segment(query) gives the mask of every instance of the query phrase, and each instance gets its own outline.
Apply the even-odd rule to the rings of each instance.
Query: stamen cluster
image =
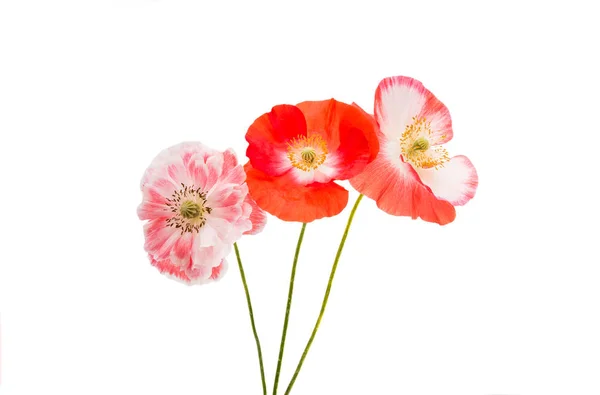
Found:
[[[328,152],[326,144],[321,136],[315,134],[307,136],[299,136],[288,142],[288,150],[287,155],[292,165],[297,168],[304,171],[310,171],[316,169],[325,162]]]
[[[174,191],[171,198],[167,198],[167,202],[168,209],[174,215],[166,220],[167,226],[174,227],[181,230],[182,235],[187,232],[194,232],[198,233],[200,228],[206,224],[206,214],[210,214],[212,209],[206,206],[206,198],[207,194],[200,189],[193,186],[187,186],[181,182],[182,188]]]

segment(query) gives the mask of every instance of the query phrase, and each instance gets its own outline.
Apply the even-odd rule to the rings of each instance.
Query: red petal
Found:
[[[270,175],[278,175],[288,170],[292,166],[286,156],[287,148],[287,142],[296,137],[306,135],[306,122],[303,114],[296,106],[288,105],[279,105],[274,107],[271,112],[263,115],[255,120],[246,133],[246,139],[249,144],[246,154],[253,166],[254,167]]]
[[[356,104],[351,105],[331,99],[324,101],[309,101],[298,104],[305,116],[309,135],[313,133],[321,135],[326,141],[329,154],[335,156],[336,179],[347,179],[357,174],[371,161],[377,156],[379,146],[376,134],[376,124],[373,118]]]
[[[297,184],[290,173],[275,177],[271,176],[253,168],[249,162],[245,167],[250,195],[260,208],[283,220],[308,223],[320,218],[333,216],[339,214],[348,203],[348,191],[333,182],[325,183],[314,183],[307,185]]]
[[[361,129],[366,132],[365,136],[368,142],[370,154],[369,162],[373,161],[377,156],[380,148],[378,136],[379,129],[376,121],[373,115],[370,114],[365,111],[360,106],[353,102],[352,107],[360,112],[362,116],[360,120]],[[370,125],[365,124],[364,121],[368,121]]]
[[[418,176],[410,164],[402,162],[393,163],[382,154],[377,159],[368,165],[362,173],[350,180],[352,186],[359,192],[376,201],[378,207],[389,214],[399,216],[409,216],[415,219],[419,217],[428,222],[433,222],[443,225],[450,223],[455,219],[456,213],[453,205],[447,201],[437,198],[428,187],[421,183]]]

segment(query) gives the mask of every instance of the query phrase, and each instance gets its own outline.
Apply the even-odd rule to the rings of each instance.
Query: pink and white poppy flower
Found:
[[[226,256],[230,253],[233,244],[244,234],[254,234],[261,231],[266,221],[266,215],[248,195],[248,188],[245,182],[246,175],[232,150],[221,152],[209,148],[198,142],[188,142],[171,147],[163,151],[154,159],[142,178],[141,186],[143,200],[138,209],[139,219],[149,221],[144,225],[145,247],[152,264],[164,274],[189,284],[202,284],[217,280],[222,277],[227,268]]]
[[[443,225],[452,222],[456,215],[454,206],[464,205],[474,197],[478,182],[478,175],[470,160],[463,155],[451,157],[442,145],[452,139],[453,133],[450,114],[446,106],[418,81],[412,78],[400,76],[385,78],[376,89],[374,115],[380,129],[378,135],[380,149],[378,157],[366,167],[362,173],[350,180],[353,187],[366,196],[375,200],[379,208],[390,214],[400,216],[408,216]]]

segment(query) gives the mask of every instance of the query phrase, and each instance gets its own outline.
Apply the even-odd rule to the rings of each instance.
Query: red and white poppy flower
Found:
[[[443,225],[452,222],[456,215],[454,206],[464,205],[474,197],[478,182],[478,175],[470,160],[462,155],[451,157],[442,145],[452,139],[453,135],[450,113],[444,104],[440,101],[418,81],[412,78],[399,76],[386,78],[379,85],[376,91],[374,115],[379,127],[378,135],[380,150],[378,157],[365,168],[363,172],[350,180],[353,187],[366,196],[375,200],[379,208],[390,214],[400,216],[408,216]]]
[[[379,147],[374,119],[356,105],[350,105],[331,99],[323,101],[308,101],[295,105],[279,105],[257,119],[247,131],[246,138],[249,144],[247,151],[249,163],[245,166],[250,195],[262,209],[286,221],[310,222],[320,218],[333,216],[341,212],[348,203],[348,191],[334,181],[348,179],[360,173],[377,155]]]
[[[217,280],[225,273],[227,265],[225,258],[232,249],[232,245],[244,234],[253,234],[261,231],[266,221],[266,214],[249,198],[245,173],[232,150],[221,152],[209,148],[199,143],[183,143],[162,151],[153,161],[144,174],[141,184],[143,200],[138,209],[138,218],[149,221],[144,225],[145,247],[152,265],[164,274],[189,284],[201,284]]]

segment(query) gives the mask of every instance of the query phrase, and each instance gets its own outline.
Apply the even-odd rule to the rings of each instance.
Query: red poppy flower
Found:
[[[379,208],[392,215],[416,217],[442,225],[452,222],[456,215],[454,206],[464,205],[474,197],[478,182],[477,172],[468,158],[462,155],[450,158],[443,144],[451,140],[453,136],[452,124],[449,111],[444,104],[440,101],[418,81],[408,77],[391,77],[383,80],[377,88],[375,98],[375,118],[379,126],[378,136],[381,149],[377,159],[368,165],[362,173],[351,179],[351,185],[361,193],[375,200]]]
[[[246,138],[249,144],[247,151],[249,162],[245,167],[250,194],[260,208],[285,221],[310,222],[319,218],[333,216],[341,212],[348,202],[348,191],[334,181],[348,179],[360,173],[377,155],[379,148],[374,119],[355,104],[351,105],[332,100],[305,102],[296,105],[280,105],[273,107],[272,111],[257,118],[247,131]]]

